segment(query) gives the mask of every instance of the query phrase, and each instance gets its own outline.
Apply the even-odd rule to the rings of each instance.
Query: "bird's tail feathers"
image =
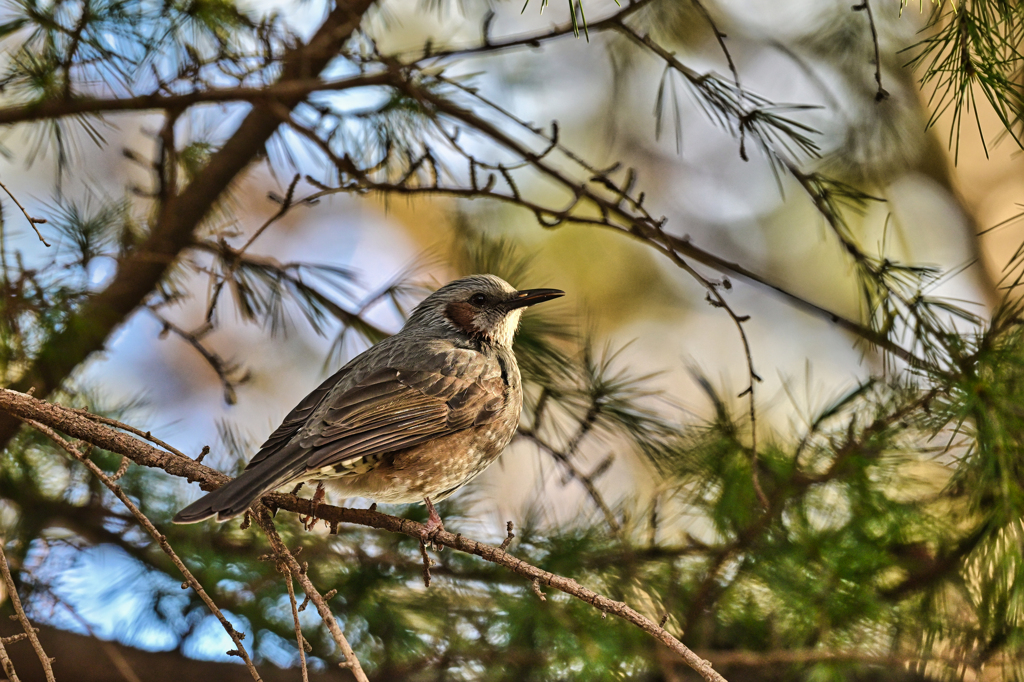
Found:
[[[258,497],[283,485],[299,476],[305,466],[296,471],[296,458],[290,456],[286,448],[263,461],[263,465],[245,470],[236,478],[184,508],[173,517],[172,522],[178,524],[189,524],[198,522],[214,516],[218,522],[223,522],[240,515],[245,512]]]

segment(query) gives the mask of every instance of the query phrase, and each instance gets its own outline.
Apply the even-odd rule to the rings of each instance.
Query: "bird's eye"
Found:
[[[486,295],[481,293],[477,293],[470,297],[469,301],[472,305],[477,306],[481,306],[485,303],[487,299]]]

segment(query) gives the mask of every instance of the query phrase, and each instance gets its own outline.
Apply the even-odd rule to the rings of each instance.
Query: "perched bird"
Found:
[[[384,503],[425,502],[430,513],[428,528],[431,532],[442,524],[431,502],[442,500],[481,473],[506,448],[518,426],[522,404],[521,376],[511,347],[524,308],[565,294],[557,289],[517,290],[494,275],[474,275],[448,283],[417,305],[401,331],[358,355],[301,401],[270,436],[239,477],[181,510],[172,521],[191,524],[213,516],[220,522],[242,514],[260,495],[286,485],[312,480],[330,480],[334,489],[346,496],[362,496]]]

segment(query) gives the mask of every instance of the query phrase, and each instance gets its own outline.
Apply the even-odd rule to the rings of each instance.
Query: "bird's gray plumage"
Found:
[[[493,275],[475,275],[446,284],[416,307],[402,331],[354,358],[301,401],[264,443],[240,476],[179,512],[173,521],[189,524],[213,516],[222,521],[241,514],[263,493],[304,480],[327,479],[345,496],[365,496],[388,504],[443,499],[484,470],[505,448],[517,428],[522,405],[522,391],[518,367],[511,346],[523,307],[562,295],[558,290],[517,290]]]

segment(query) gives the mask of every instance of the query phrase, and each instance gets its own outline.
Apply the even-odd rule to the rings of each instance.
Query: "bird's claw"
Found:
[[[424,529],[421,533],[421,542],[425,545],[432,548],[436,551],[441,551],[444,545],[438,545],[433,543],[433,538],[437,533],[445,530],[441,518],[433,504],[429,498],[425,498],[424,501],[428,511],[428,518]]]
[[[326,497],[325,489],[323,481],[319,481],[315,493],[311,500],[312,507],[310,516],[300,517],[304,530],[310,530],[315,524],[318,519],[317,515],[317,511],[320,504]]]

